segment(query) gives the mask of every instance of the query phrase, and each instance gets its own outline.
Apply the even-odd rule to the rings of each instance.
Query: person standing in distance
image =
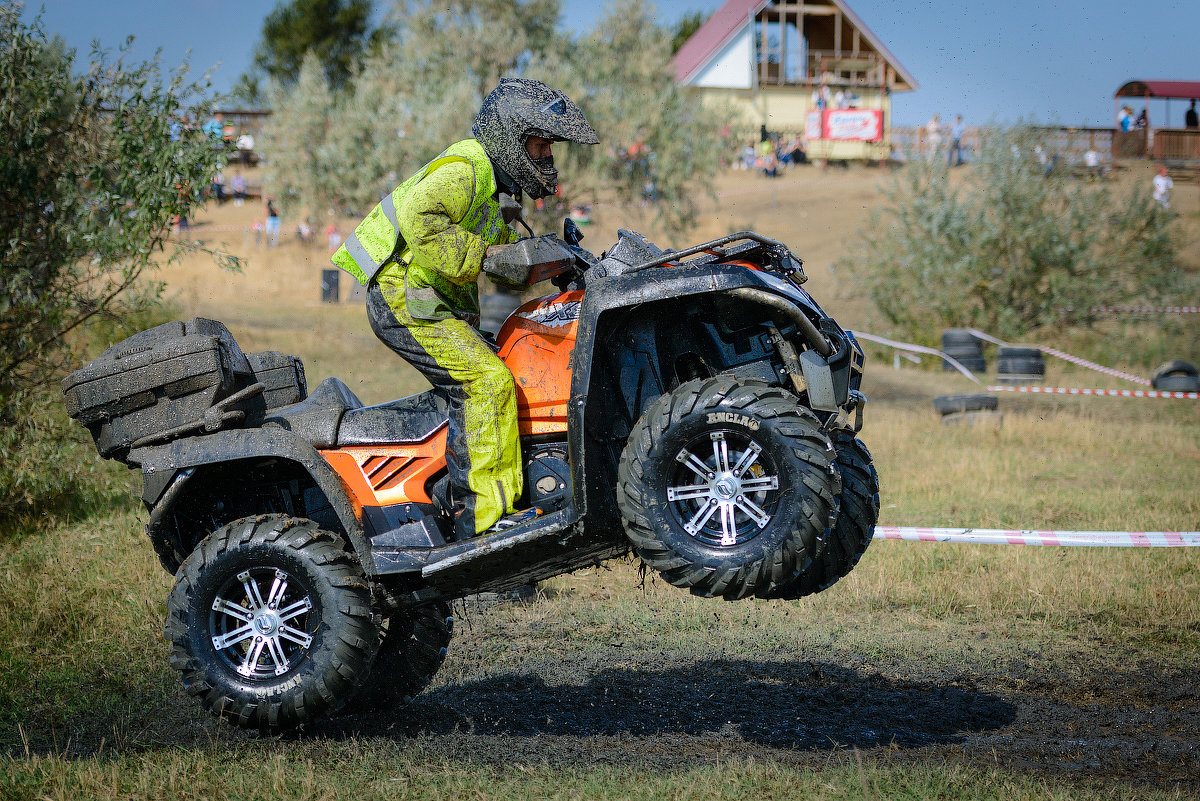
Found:
[[[519,522],[537,511],[517,514],[513,504],[523,489],[514,377],[475,327],[480,321],[477,282],[485,256],[518,239],[500,207],[500,196],[542,198],[556,193],[558,180],[551,147],[557,142],[597,144],[599,140],[580,108],[561,92],[531,79],[504,78],[485,98],[474,120],[473,138],[454,143],[386,196],[334,253],[332,261],[367,287],[367,317],[376,336],[420,372],[449,399],[449,427],[446,455],[456,540]]]

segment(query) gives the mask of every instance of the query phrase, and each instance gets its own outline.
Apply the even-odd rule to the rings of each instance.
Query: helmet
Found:
[[[564,94],[538,81],[518,78],[503,78],[484,100],[478,113],[472,131],[491,161],[526,194],[535,199],[551,195],[556,191],[558,174],[553,164],[553,157],[535,160],[528,154],[526,143],[530,136],[537,136],[554,141],[569,141],[585,144],[597,144],[599,140],[580,108]]]

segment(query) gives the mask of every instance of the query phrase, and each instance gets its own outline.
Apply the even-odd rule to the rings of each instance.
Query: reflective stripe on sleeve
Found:
[[[346,250],[358,265],[368,279],[372,278],[381,265],[375,262],[360,241],[357,234],[352,233],[343,244]]]
[[[398,234],[400,229],[394,197],[394,193],[390,193],[383,198],[380,204],[385,215],[392,226],[393,230]]]

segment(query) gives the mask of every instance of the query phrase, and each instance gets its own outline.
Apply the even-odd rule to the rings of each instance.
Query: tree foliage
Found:
[[[182,114],[195,120],[207,115],[204,87],[187,82],[181,69],[164,78],[157,63],[130,64],[97,51],[81,74],[75,74],[74,54],[57,41],[47,41],[38,21],[23,25],[17,4],[0,5],[0,139],[6,145],[0,153],[0,350],[0,422],[7,450],[17,446],[31,424],[26,413],[32,395],[60,374],[71,358],[66,339],[86,323],[102,319],[111,322],[139,313],[156,301],[158,288],[146,280],[168,240],[173,220],[199,204],[215,163],[215,151],[201,130],[182,126]],[[0,468],[0,513],[14,495],[13,474]]]
[[[654,23],[653,9],[637,0],[615,0],[593,30],[545,60],[531,62],[530,73],[565,91],[580,103],[602,142],[594,147],[569,147],[562,160],[563,192],[566,201],[615,197],[629,206],[637,206],[639,216],[654,215],[670,232],[684,232],[694,221],[698,198],[711,190],[713,176],[719,168],[723,147],[720,130],[729,123],[728,113],[703,103],[675,83],[669,52],[661,46],[665,32]]]
[[[671,54],[673,55],[695,34],[708,18],[706,14],[700,11],[693,11],[680,18],[673,29],[671,43]]]
[[[309,213],[323,213],[330,208],[351,208],[363,214],[388,190],[455,140],[469,137],[471,122],[483,98],[505,74],[536,78],[564,91],[581,105],[603,142],[595,147],[560,145],[554,150],[562,178],[562,195],[547,206],[545,225],[555,225],[568,204],[603,198],[647,205],[672,230],[684,229],[694,217],[696,196],[704,191],[720,160],[718,133],[724,121],[675,86],[661,38],[667,34],[653,23],[652,10],[631,0],[616,3],[593,31],[573,41],[556,32],[560,0],[451,0],[397,0],[385,26],[393,38],[367,56],[362,69],[341,91],[313,79],[311,70],[300,69],[301,80],[278,93],[266,148],[279,180],[274,188]],[[325,104],[325,127],[321,132],[298,121],[310,118],[319,104]],[[328,183],[294,181],[284,176],[328,171]],[[635,158],[628,157],[629,147],[640,140],[648,150]],[[287,129],[309,131],[303,137],[289,133]]]
[[[314,53],[319,60],[327,81],[336,89],[343,87],[355,72],[362,56],[372,40],[371,23],[372,0],[281,0],[265,19],[262,37],[256,49],[254,63],[271,81],[288,86],[296,81],[306,54]],[[243,92],[253,92],[254,78],[245,75],[240,84]]]
[[[275,86],[271,123],[263,134],[262,149],[271,154],[289,154],[289,158],[272,158],[267,168],[267,179],[272,190],[280,195],[286,205],[301,197],[311,210],[327,208],[335,204],[340,177],[335,171],[337,160],[328,158],[326,152],[338,110],[333,93],[326,79],[323,68],[315,53],[310,52],[301,64],[298,77],[289,89]]]
[[[1040,326],[1087,324],[1092,305],[1115,303],[1162,302],[1176,287],[1175,246],[1170,213],[1158,206],[1146,191],[1117,192],[1106,182],[1085,182],[1039,159],[1037,129],[1020,127],[986,131],[979,158],[972,162],[961,183],[952,182],[944,160],[912,158],[888,183],[889,204],[873,215],[851,268],[884,317],[901,333],[917,341],[934,341],[944,327],[974,326],[1003,337],[1019,337]]]

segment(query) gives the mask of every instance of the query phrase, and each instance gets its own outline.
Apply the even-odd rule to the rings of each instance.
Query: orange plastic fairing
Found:
[[[388,506],[408,502],[432,503],[425,488],[428,480],[444,468],[447,426],[443,425],[425,441],[413,444],[352,446],[320,452],[338,475],[354,497],[364,506]]]
[[[570,398],[571,372],[570,358],[574,347],[583,291],[574,291],[543,297],[522,306],[508,320],[499,332],[500,356],[514,375],[517,391],[519,433],[524,436],[538,434],[565,434],[567,430],[567,411]]]

